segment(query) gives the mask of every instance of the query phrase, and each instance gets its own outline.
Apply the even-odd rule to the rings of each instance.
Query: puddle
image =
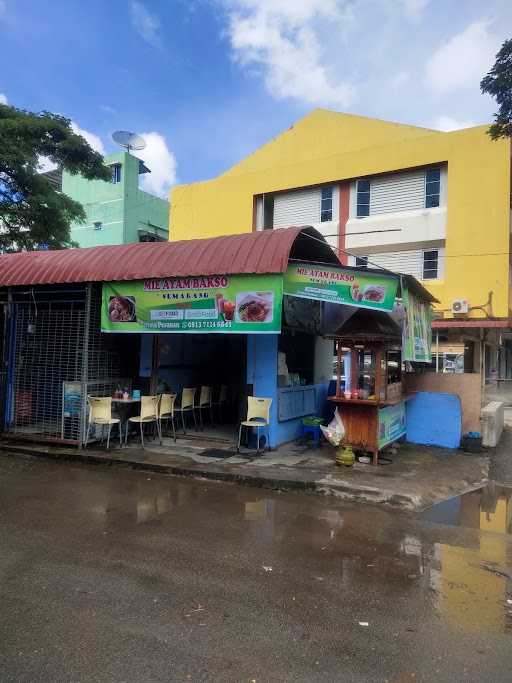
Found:
[[[500,486],[491,483],[487,486],[441,502],[427,509],[422,515],[423,519],[432,522],[508,535],[512,533],[512,488]]]
[[[353,623],[369,622],[375,633],[416,633],[421,644],[444,626],[446,633],[481,634],[512,634],[512,545],[508,538],[512,525],[512,488],[492,485],[443,502],[423,512],[421,524],[415,515],[401,514],[373,506],[344,503],[329,498],[128,471],[77,467],[41,462],[29,469],[18,467],[17,476],[5,476],[16,461],[0,460],[0,530],[13,546],[0,554],[0,574],[22,546],[29,563],[21,575],[20,591],[34,590],[39,596],[65,562],[69,594],[74,594],[78,576],[88,592],[94,575],[94,591],[104,590],[104,603],[109,606],[113,590],[120,605],[138,603],[142,611],[153,603],[155,589],[169,595],[169,586],[189,586],[188,602],[208,604],[211,615],[225,614],[239,604],[246,609],[238,591],[249,590],[252,606],[261,605],[261,595],[272,597],[274,605],[286,604],[279,614],[297,614],[300,633],[305,619],[325,630],[323,645],[340,627],[340,615],[346,615],[343,627],[349,633]],[[247,615],[243,611],[233,616],[233,634]],[[235,599],[226,605],[228,581]],[[49,532],[58,542],[47,544]],[[41,546],[40,560],[33,561]]]

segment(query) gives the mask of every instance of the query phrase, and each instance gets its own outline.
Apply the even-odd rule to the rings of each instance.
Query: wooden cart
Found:
[[[334,338],[337,343],[337,374],[336,395],[328,399],[337,404],[346,431],[345,442],[354,448],[373,454],[373,464],[378,464],[378,454],[380,449],[405,435],[405,399],[402,395],[400,346],[401,342],[400,328],[388,315],[378,312],[360,310],[342,326]],[[345,385],[350,387],[350,397],[342,383],[342,372],[343,360],[347,355],[350,359],[350,381]]]

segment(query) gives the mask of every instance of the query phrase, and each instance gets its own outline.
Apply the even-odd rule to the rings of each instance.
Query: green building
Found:
[[[64,170],[62,174],[62,192],[83,205],[86,215],[86,222],[82,224],[76,223],[71,224],[71,239],[81,247],[131,243],[145,241],[168,241],[169,202],[139,189],[139,176],[150,171],[140,159],[126,152],[119,152],[105,157],[105,164],[112,168],[112,181],[88,180],[78,175],[72,175]]]

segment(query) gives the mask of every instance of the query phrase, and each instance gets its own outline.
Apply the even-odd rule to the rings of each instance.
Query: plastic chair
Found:
[[[109,448],[110,436],[112,425],[117,424],[119,429],[120,445],[122,448],[122,440],[121,419],[112,417],[112,397],[94,397],[88,396],[87,399],[89,407],[89,419],[87,432],[84,447],[87,447],[87,443],[89,438],[91,426],[97,424],[102,426],[102,441],[103,439],[103,431],[106,424],[108,426],[107,441],[107,449]]]
[[[222,422],[222,417],[223,408],[227,405],[228,399],[228,385],[220,385],[218,397],[216,401],[212,401],[212,415],[213,413],[213,407],[218,407],[219,422]]]
[[[246,420],[242,421],[239,428],[237,451],[239,452],[240,448],[242,432],[242,427],[251,428],[257,427],[257,453],[260,453],[259,444],[259,431],[261,427],[267,427],[267,431],[270,424],[270,411],[273,399],[248,396],[248,407]],[[268,447],[270,451],[270,445]]]
[[[183,388],[182,392],[181,405],[173,407],[175,412],[181,413],[182,425],[183,429],[183,433],[186,434],[185,425],[185,420],[184,415],[191,412],[194,420],[195,428],[197,432],[197,423],[195,411],[196,407],[195,402],[195,397],[197,390],[196,388]]]
[[[199,418],[202,431],[204,429],[203,412],[201,412],[205,409],[209,409],[212,427],[214,422],[213,418],[212,397],[212,388],[208,386],[202,386],[201,389],[199,403],[197,407],[199,411]]]
[[[126,432],[125,441],[127,444],[129,423],[137,423],[140,425],[140,429],[142,448],[144,448],[144,443],[143,428],[144,424],[155,423],[157,428],[158,435],[160,440],[160,444],[162,443],[160,430],[159,415],[159,396],[141,396],[141,406],[140,415],[130,417],[126,424]]]
[[[175,394],[161,394],[160,398],[158,418],[159,422],[160,441],[162,436],[162,420],[171,421],[174,440],[176,443],[176,433],[174,419],[174,406],[177,395]]]

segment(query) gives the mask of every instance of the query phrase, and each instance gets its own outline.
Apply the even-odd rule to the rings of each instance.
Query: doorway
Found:
[[[155,379],[157,393],[175,393],[179,404],[183,388],[196,388],[196,402],[199,401],[202,386],[211,387],[213,410],[203,410],[201,415],[196,411],[198,428],[196,432],[193,418],[189,416],[186,425],[187,436],[207,438],[232,442],[235,438],[240,420],[245,416],[247,396],[246,371],[246,336],[225,334],[161,334],[156,337]],[[226,401],[219,405],[223,385],[225,388]]]

